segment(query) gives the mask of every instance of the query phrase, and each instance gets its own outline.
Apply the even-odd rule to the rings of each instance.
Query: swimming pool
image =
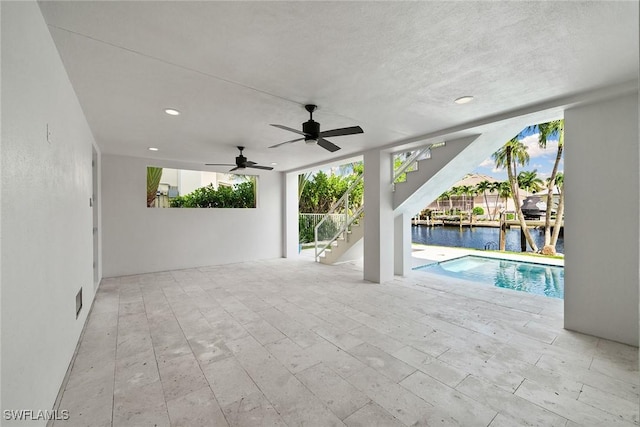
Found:
[[[478,283],[490,284],[498,287],[516,290],[560,299],[564,298],[564,268],[550,265],[491,258],[470,255],[454,259],[418,267],[413,269],[450,277],[469,280]]]

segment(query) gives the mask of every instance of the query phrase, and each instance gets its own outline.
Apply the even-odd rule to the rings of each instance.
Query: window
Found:
[[[230,174],[216,172],[173,169],[150,166],[147,169],[147,207],[154,208],[256,208],[256,198],[257,176],[251,175]]]

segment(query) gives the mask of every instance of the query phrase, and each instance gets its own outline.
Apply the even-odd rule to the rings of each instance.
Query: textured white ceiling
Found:
[[[99,146],[106,153],[197,162],[232,162],[238,145],[245,145],[247,158],[262,164],[278,162],[277,170],[288,170],[404,140],[557,98],[638,79],[638,2],[141,2],[43,2],[39,4]],[[313,102],[320,107],[314,116],[324,130],[359,124],[366,133],[329,139],[343,149],[333,154],[301,142],[270,150],[268,146],[295,138],[295,134],[268,126],[272,122],[299,129],[308,116],[302,105]],[[452,102],[461,95],[474,95],[476,101],[462,106]],[[162,111],[170,106],[183,113],[171,118]],[[146,150],[149,145],[161,148],[156,154]]]

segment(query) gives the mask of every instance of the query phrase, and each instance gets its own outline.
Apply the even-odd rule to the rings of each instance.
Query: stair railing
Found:
[[[350,204],[350,195],[356,187],[363,179],[363,173],[356,178],[343,195],[330,209],[314,228],[315,256],[315,260],[318,261],[321,254],[325,252],[337,239],[344,235],[345,240],[352,224],[362,216],[364,206],[362,205],[353,213]],[[344,208],[344,220],[342,224],[337,227],[337,231],[327,240],[319,241],[319,230],[322,225],[334,216],[334,215],[339,208]]]
[[[440,142],[438,143],[434,143],[422,148],[415,151],[408,157],[405,160],[399,167],[394,169],[392,175],[393,190],[395,191],[395,185],[398,181],[398,178],[404,173],[408,171],[411,167],[415,165],[415,169],[412,170],[417,170],[418,165],[418,161],[431,158],[431,149],[434,148],[440,147],[445,145],[445,142]]]

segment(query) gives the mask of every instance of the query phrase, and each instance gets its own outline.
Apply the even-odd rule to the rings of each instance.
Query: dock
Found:
[[[411,219],[411,225],[441,226],[474,227],[483,227],[500,228],[500,221],[474,221],[470,223],[468,220],[460,221],[454,221],[442,219],[431,219],[423,220]],[[540,228],[545,226],[545,220],[526,220],[528,228]],[[506,223],[507,227],[512,228],[520,228],[520,222],[516,220],[507,220]],[[552,228],[555,224],[555,220],[552,220]],[[564,221],[562,221],[561,226],[563,229],[564,225]]]

